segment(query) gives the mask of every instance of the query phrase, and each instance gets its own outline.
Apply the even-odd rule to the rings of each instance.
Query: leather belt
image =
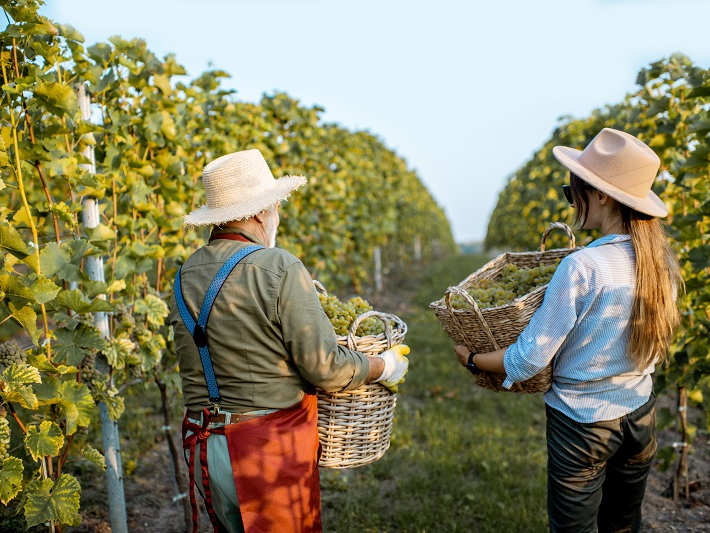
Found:
[[[221,424],[228,425],[252,419],[257,418],[264,415],[258,414],[250,414],[228,413],[221,412],[223,413],[212,414],[210,418],[210,424]],[[188,410],[187,413],[188,418],[196,419],[201,421],[203,413],[202,411],[196,411]]]

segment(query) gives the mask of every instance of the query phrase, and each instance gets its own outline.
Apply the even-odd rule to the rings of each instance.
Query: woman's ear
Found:
[[[597,191],[597,195],[599,202],[600,205],[606,205],[610,198],[607,194],[600,191]]]

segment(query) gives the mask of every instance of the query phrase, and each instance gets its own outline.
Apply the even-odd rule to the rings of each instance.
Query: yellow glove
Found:
[[[399,344],[376,356],[383,360],[385,368],[382,374],[376,381],[383,385],[394,393],[398,393],[398,384],[404,382],[404,377],[408,371],[409,361],[406,355],[410,353],[410,349],[407,345]]]

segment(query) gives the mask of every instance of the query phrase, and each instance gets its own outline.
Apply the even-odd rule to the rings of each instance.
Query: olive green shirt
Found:
[[[220,408],[230,412],[287,408],[301,400],[305,391],[317,387],[325,391],[348,390],[363,386],[370,366],[365,355],[338,345],[333,328],[321,306],[311,278],[301,261],[287,251],[276,248],[264,248],[248,255],[237,265],[225,282],[214,303],[206,328],[209,348],[222,401]],[[216,239],[192,254],[183,265],[181,272],[182,293],[187,306],[196,320],[207,288],[222,265],[238,250],[251,244],[234,240]],[[189,410],[200,410],[211,405],[198,349],[182,321],[175,300],[171,297],[171,323],[173,327],[185,405]],[[235,228],[221,230],[240,234],[261,245],[253,235]]]

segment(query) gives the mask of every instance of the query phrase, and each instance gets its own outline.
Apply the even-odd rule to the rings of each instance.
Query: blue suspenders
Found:
[[[222,286],[231,272],[242,259],[251,253],[264,247],[259,245],[250,245],[239,250],[226,261],[216,274],[205,295],[197,321],[193,317],[185,302],[182,292],[181,281],[181,268],[177,273],[174,285],[174,295],[180,315],[188,331],[192,336],[194,341],[198,348],[201,361],[206,380],[210,400],[215,406],[222,401],[218,388],[207,341],[206,328],[210,313],[215,300]]]

